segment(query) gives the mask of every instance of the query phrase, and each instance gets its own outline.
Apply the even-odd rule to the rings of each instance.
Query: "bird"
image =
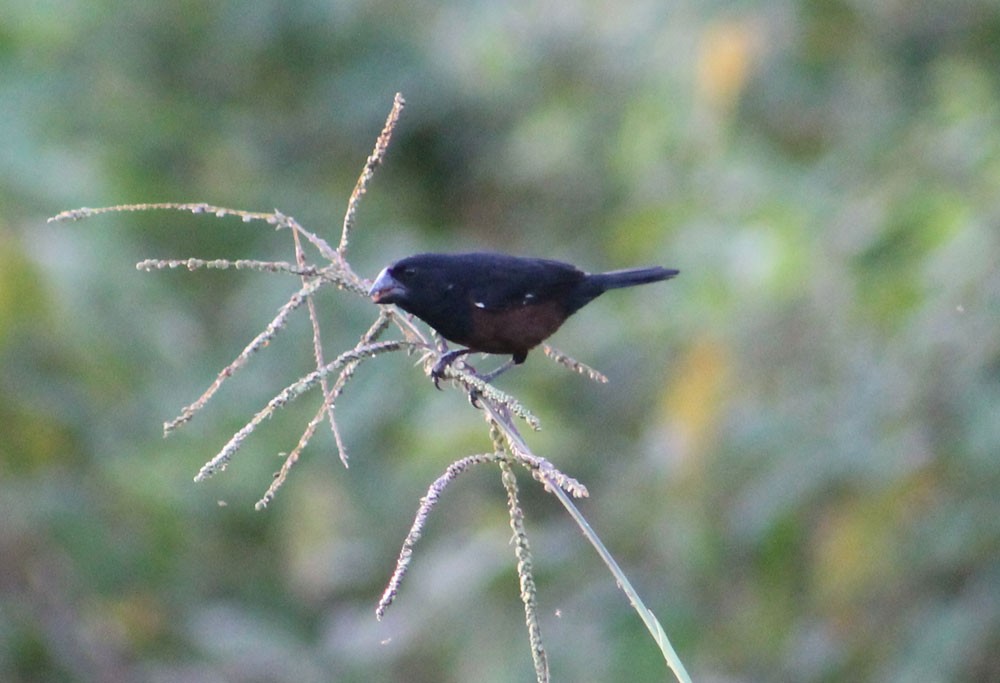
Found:
[[[530,258],[492,252],[420,253],[396,261],[383,268],[370,287],[368,295],[376,304],[396,306],[422,320],[447,340],[465,347],[442,354],[432,369],[431,375],[436,386],[449,365],[461,356],[472,352],[512,356],[507,362],[481,379],[490,381],[510,367],[524,363],[530,350],[555,333],[570,316],[608,290],[668,280],[678,275],[678,270],[655,266],[589,274],[568,263],[540,258]]]

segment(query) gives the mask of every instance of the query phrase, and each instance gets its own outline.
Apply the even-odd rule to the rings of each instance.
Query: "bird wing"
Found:
[[[521,307],[535,303],[542,303],[556,299],[578,285],[587,276],[573,266],[560,262],[541,259],[498,259],[482,265],[480,271],[467,289],[473,305],[478,308],[491,311],[498,311]]]

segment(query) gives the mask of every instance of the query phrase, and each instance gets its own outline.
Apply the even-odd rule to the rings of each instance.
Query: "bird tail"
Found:
[[[611,289],[627,287],[667,280],[679,274],[678,270],[659,267],[649,267],[651,268],[629,269],[593,274],[589,277],[601,292]]]

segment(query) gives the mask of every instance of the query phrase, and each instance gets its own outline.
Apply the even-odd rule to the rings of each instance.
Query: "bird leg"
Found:
[[[476,373],[476,376],[485,383],[489,383],[501,374],[512,367],[517,364],[514,359],[510,359],[494,370],[482,375]],[[481,393],[478,390],[472,389],[469,394],[469,400],[472,406],[476,408],[480,408],[478,400]]]
[[[508,370],[516,364],[516,362],[513,358],[508,360],[498,367],[488,373],[478,376],[482,381],[487,383],[491,382],[500,375]]]

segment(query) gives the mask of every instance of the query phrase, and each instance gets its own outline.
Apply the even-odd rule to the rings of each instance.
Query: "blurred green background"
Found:
[[[55,226],[44,218],[69,208],[153,201],[200,201],[253,210],[279,209],[334,241],[348,196],[397,90],[409,101],[392,147],[363,204],[350,258],[364,276],[410,251],[488,248],[568,260],[592,270],[660,263],[683,271],[668,284],[610,294],[575,316],[552,344],[608,374],[609,385],[594,385],[535,354],[499,384],[523,399],[544,422],[531,446],[591,489],[581,507],[659,618],[696,681],[1000,681],[1000,7],[992,0],[715,2],[137,2],[5,2],[0,3],[0,673],[2,681],[526,681],[532,673],[499,472],[484,465],[453,484],[432,517],[398,601],[381,624],[372,615],[420,496],[453,459],[490,448],[482,419],[457,392],[436,393],[409,358],[388,357],[362,367],[337,412],[352,458],[346,471],[322,429],[268,511],[251,509],[319,403],[308,396],[255,433],[225,473],[197,486],[190,478],[269,397],[310,368],[311,336],[304,313],[182,432],[163,441],[160,425],[197,396],[299,286],[294,278],[243,272],[136,272],[134,262],[151,257],[292,259],[289,234],[232,219],[164,213],[114,216]],[[662,681],[670,678],[659,653],[606,570],[555,501],[521,477],[554,681]],[[375,315],[370,303],[332,290],[321,295],[329,355],[354,343]]]

